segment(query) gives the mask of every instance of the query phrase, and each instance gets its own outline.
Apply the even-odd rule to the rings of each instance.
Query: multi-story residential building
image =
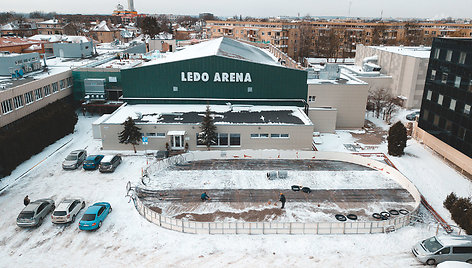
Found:
[[[308,21],[290,22],[282,21],[276,22],[246,21],[208,21],[204,29],[204,36],[208,38],[214,38],[223,36],[256,42],[270,43],[300,62],[303,57],[320,57],[341,58],[354,57],[357,44],[374,45],[404,45],[409,46],[430,45],[433,37],[462,36],[472,36],[472,24],[466,24],[435,22],[369,22],[357,20],[337,20],[333,21]]]
[[[28,37],[37,34],[38,30],[36,24],[37,23],[31,22],[18,21],[14,21],[0,26],[0,35],[3,36],[9,36]]]
[[[41,22],[37,22],[38,34],[47,35],[59,34],[62,35],[66,34],[67,29],[65,28],[69,27],[69,24],[63,22],[57,19],[50,19],[52,20],[48,20]]]
[[[105,21],[101,21],[99,24],[93,27],[92,28],[89,33],[91,38],[98,41],[100,43],[109,43],[121,38],[120,30],[112,25],[112,24],[108,23]]]
[[[436,38],[433,42],[429,64],[419,120],[414,136],[418,139],[466,172],[472,175],[472,50],[472,38]]]

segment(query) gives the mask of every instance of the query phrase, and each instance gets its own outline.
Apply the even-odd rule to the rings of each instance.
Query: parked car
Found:
[[[86,150],[74,150],[76,151],[72,151],[65,159],[62,164],[63,169],[76,169],[83,163],[87,156],[87,154]]]
[[[412,250],[413,253],[420,262],[432,265],[446,261],[460,261],[470,263],[472,263],[472,237],[465,235],[449,235],[445,236],[435,236],[424,240],[415,245]]]
[[[88,208],[79,223],[79,229],[82,230],[92,230],[99,229],[101,226],[103,221],[108,215],[108,214],[112,212],[112,208],[110,204],[106,202],[100,202],[94,204]]]
[[[99,167],[99,171],[102,172],[113,172],[122,161],[122,159],[120,155],[106,155],[101,161]]]
[[[51,219],[53,223],[65,223],[74,222],[77,216],[81,209],[85,208],[85,202],[80,199],[65,199],[60,203],[54,211],[51,216]]]
[[[55,206],[54,200],[50,199],[40,199],[30,203],[22,210],[17,218],[17,225],[20,227],[35,227],[41,225],[44,219],[48,214],[54,210]]]
[[[91,155],[87,157],[83,164],[83,168],[87,170],[93,170],[98,168],[100,162],[103,158],[105,156],[101,155]]]
[[[416,111],[412,113],[411,113],[407,115],[406,114],[406,119],[410,121],[415,121],[417,116],[421,115],[420,114],[420,111]]]

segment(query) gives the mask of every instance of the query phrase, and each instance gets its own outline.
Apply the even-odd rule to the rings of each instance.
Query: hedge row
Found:
[[[0,129],[0,178],[9,175],[20,164],[34,155],[40,152],[46,147],[57,141],[59,139],[73,132],[78,119],[73,104],[65,100],[59,100],[33,113],[10,126]]]
[[[447,196],[443,204],[445,208],[446,208],[450,211],[452,218],[461,228],[465,230],[468,235],[472,235],[472,203],[470,198],[459,198],[453,192]]]

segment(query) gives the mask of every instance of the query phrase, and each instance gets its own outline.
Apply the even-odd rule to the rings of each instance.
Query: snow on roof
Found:
[[[37,24],[59,24],[59,21],[56,19],[49,19],[51,20],[47,20],[42,22],[37,22]]]
[[[431,47],[424,47],[422,46],[416,47],[394,46],[369,46],[369,47],[380,50],[397,54],[414,57],[421,58],[428,58],[430,57]]]
[[[7,24],[1,26],[0,29],[3,30],[11,30],[19,28],[11,23],[7,23]]]
[[[52,42],[67,42],[76,43],[85,42],[89,42],[88,38],[84,36],[79,36],[59,35],[38,35],[40,34],[29,37],[28,38],[28,39],[33,40],[38,40]]]
[[[215,125],[245,125],[254,124],[258,125],[262,124],[275,125],[311,125],[313,124],[301,108],[293,106],[259,106],[245,105],[242,109],[238,109],[239,105],[211,105],[210,108],[215,115]],[[181,105],[147,104],[129,105],[125,104],[118,109],[107,119],[102,122],[104,124],[122,124],[129,116],[141,124],[173,124],[196,123],[201,122],[200,118],[204,116],[206,105]]]
[[[109,27],[108,26],[106,21],[101,21],[100,23],[92,28],[92,31],[107,31],[107,32],[111,31]]]
[[[216,39],[185,47],[185,49],[172,53],[166,53],[166,57],[150,62],[146,65],[158,64],[185,60],[210,56],[218,56],[242,60],[264,64],[280,66],[280,64],[266,51],[251,45],[228,38],[222,37]]]
[[[0,37],[0,47],[5,47],[30,44],[34,44],[45,43],[42,41],[34,40],[30,40],[26,38],[10,37]]]

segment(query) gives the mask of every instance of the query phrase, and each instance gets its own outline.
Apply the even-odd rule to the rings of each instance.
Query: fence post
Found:
[[[210,222],[208,222],[208,233],[211,234],[210,226]]]
[[[159,226],[162,226],[161,219],[161,215],[159,214],[158,213],[159,217]]]
[[[238,222],[234,223],[236,224],[235,229],[235,233],[238,234]]]
[[[372,227],[373,223],[371,220],[370,225],[370,229],[369,233],[373,234],[372,233]]]
[[[263,226],[262,227],[262,233],[265,234],[265,226],[264,222],[262,222]]]
[[[185,233],[184,228],[184,222],[185,221],[181,220],[182,229],[182,233]]]
[[[292,234],[292,222],[290,222],[289,225],[289,234]]]

